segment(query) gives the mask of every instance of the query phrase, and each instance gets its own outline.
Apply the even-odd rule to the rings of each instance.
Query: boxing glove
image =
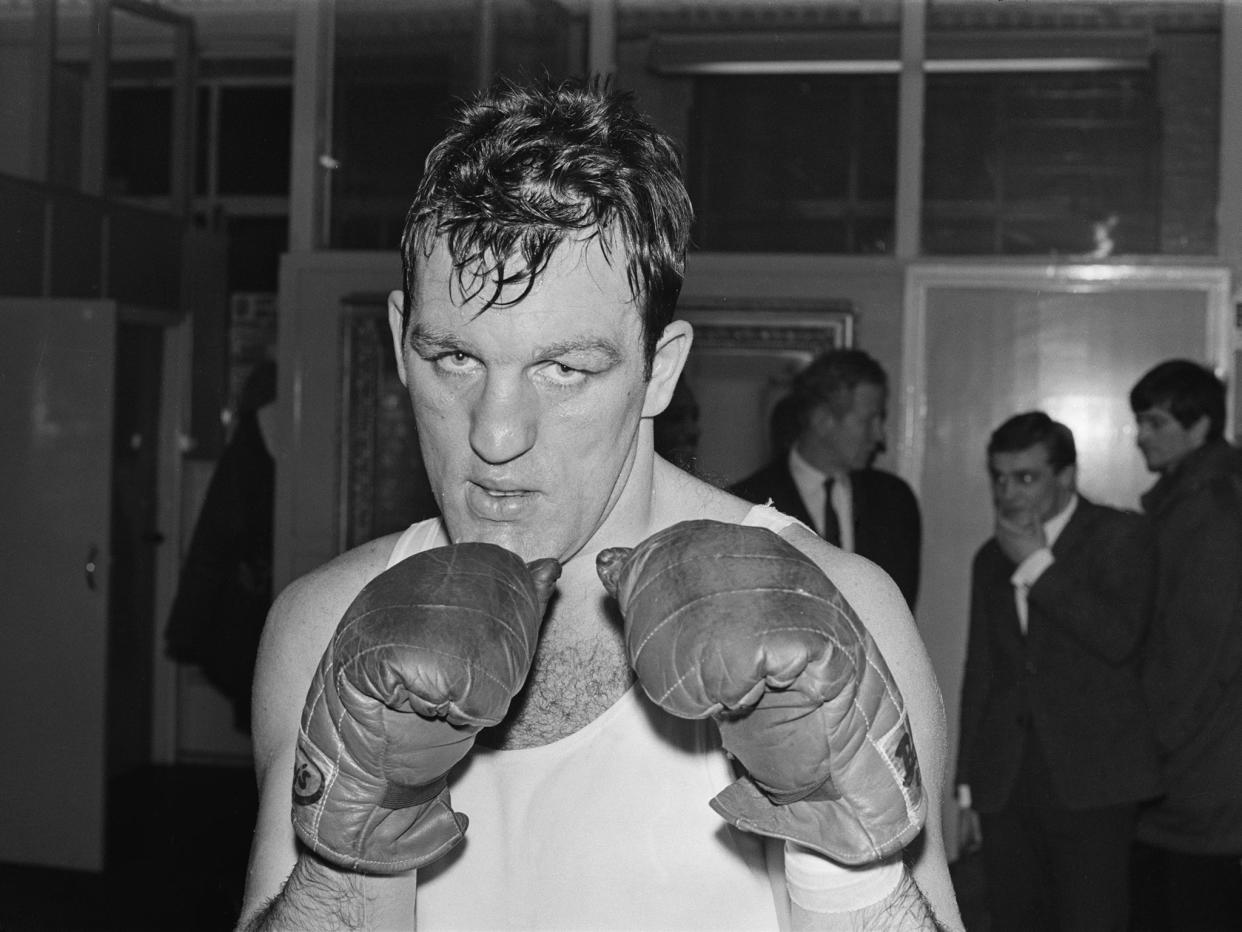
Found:
[[[549,558],[526,565],[516,554],[493,544],[465,543],[421,552],[396,564],[367,584],[346,611],[321,660],[304,705],[295,756],[292,817],[298,838],[315,853],[341,868],[368,873],[395,874],[431,863],[461,841],[469,820],[452,810],[446,773],[468,753],[480,729],[500,722],[529,673],[546,604],[560,573],[560,563]]]
[[[901,849],[921,830],[927,809],[904,702],[877,646],[843,596],[813,561],[768,529],[700,520],[680,523],[655,534],[634,548],[612,548],[597,555],[597,570],[606,588],[619,601],[628,656],[647,695],[664,710],[685,719],[715,718],[724,747],[746,771],[710,803],[721,816],[743,830],[797,842],[846,865],[866,865]]]

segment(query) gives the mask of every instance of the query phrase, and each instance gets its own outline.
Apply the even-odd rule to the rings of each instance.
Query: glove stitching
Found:
[[[794,593],[813,598],[830,605],[834,610],[839,611],[833,604],[802,590],[791,589],[785,586],[766,586],[762,587],[748,586],[731,589],[719,589],[699,595],[680,605],[651,628],[632,652],[632,661],[637,664],[639,655],[651,639],[666,625],[675,620],[678,615],[702,602],[722,596],[737,594],[747,595],[776,592],[789,594]],[[815,631],[818,629],[804,628],[789,628],[784,630],[800,630]]]
[[[894,830],[891,835],[879,842],[880,845],[886,845],[899,837],[909,828],[918,823],[912,817],[913,806],[911,797],[888,754],[881,747],[871,733],[872,723],[855,697],[854,705],[867,723],[867,728],[864,733],[868,744],[873,748],[892,778],[893,782],[903,800],[905,808],[905,816],[903,824]],[[899,726],[906,722],[905,728],[908,732],[907,718],[904,709],[900,709]],[[869,829],[865,829],[869,838],[877,838]],[[890,729],[886,734],[891,734],[894,729]]]
[[[722,555],[697,555],[681,558],[674,562],[668,562],[653,570],[648,570],[645,565],[642,569],[643,584],[631,592],[626,602],[633,603],[649,588],[666,575],[682,567],[698,563],[716,564],[722,561]],[[733,555],[732,559],[741,559],[747,562],[762,560],[777,561],[802,566],[804,561],[794,560],[789,556],[781,554],[748,554]],[[757,591],[747,589],[731,590],[732,591]],[[731,559],[725,555],[724,560]]]
[[[442,843],[432,851],[424,854],[397,860],[386,860],[355,857],[350,858],[356,866],[362,866],[392,868],[396,867],[398,871],[412,869],[419,865],[415,864],[408,869],[401,866],[411,861],[420,862],[424,865],[428,864],[435,860],[444,852],[451,848],[463,834],[459,830],[456,835]],[[430,806],[438,806],[446,810],[450,820],[454,821],[452,808],[438,798],[430,802]],[[420,821],[425,812],[414,821]]]
[[[886,696],[900,709],[905,709],[899,693],[895,693],[889,678],[872,657],[872,647],[876,647],[873,636],[842,596],[843,604],[839,605],[832,601],[812,593],[807,593],[808,597],[824,603],[839,617],[844,620],[864,647],[864,655],[868,666],[875,671],[884,686]]]
[[[326,780],[321,803],[317,805],[312,824],[312,833],[315,840],[314,849],[318,850],[320,846],[330,851],[319,839],[319,826],[327,807],[331,794],[332,789],[339,778],[341,757],[344,751],[344,742],[341,738],[341,723],[348,712],[342,703],[341,712],[333,723],[337,746],[331,774]],[[340,684],[341,674],[339,670],[335,675],[338,695],[340,694]],[[325,688],[321,693],[326,692],[326,683]]]
[[[344,671],[350,667],[358,665],[366,655],[396,647],[412,647],[430,654],[458,661],[465,665],[473,673],[477,673],[506,692],[512,692],[510,686],[493,675],[484,667],[463,656],[431,648],[399,642],[391,642],[374,645],[356,653],[349,661],[340,667],[338,676],[343,675]]]
[[[861,679],[851,651],[844,646],[836,634],[818,627],[790,625],[778,628],[769,627],[761,631],[752,631],[747,633],[750,639],[755,640],[767,637],[777,631],[784,633],[800,632],[818,635],[834,645],[850,668],[850,674],[857,682]],[[659,698],[651,697],[660,705],[692,674],[699,671],[688,669],[670,685]],[[805,674],[805,666],[810,664],[809,658],[802,669],[791,682],[795,682]],[[720,700],[713,700],[712,706],[728,707]],[[637,651],[633,659],[637,665]],[[703,716],[714,714],[708,710]],[[767,674],[763,674],[760,678],[766,680]],[[831,700],[821,699],[821,704]],[[752,682],[751,689],[756,684]]]
[[[337,637],[342,637],[348,628],[378,612],[397,611],[408,611],[412,612],[431,609],[446,609],[455,612],[467,612],[499,623],[511,634],[516,635],[517,631],[506,619],[495,614],[487,608],[448,603],[405,602],[403,603],[388,603],[358,614],[338,630]]]

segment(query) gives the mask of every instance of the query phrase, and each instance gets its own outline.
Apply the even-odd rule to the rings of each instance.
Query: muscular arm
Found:
[[[889,577],[870,562],[830,547],[804,527],[794,525],[781,532],[784,537],[816,561],[850,603],[877,643],[905,699],[928,801],[928,810],[924,831],[904,852],[913,878],[926,897],[938,921],[950,929],[963,928],[948,869],[941,822],[941,808],[947,752],[946,721],[943,701],[931,663],[902,595]]]
[[[250,931],[273,929],[339,929],[414,928],[415,872],[386,877],[369,876],[336,870],[308,854],[297,842],[290,815],[294,752],[305,695],[323,651],[340,617],[365,582],[382,568],[389,548],[376,544],[346,555],[287,588],[272,607],[261,643],[255,677],[253,732],[256,772],[259,785],[259,811],[249,864],[239,929]]]

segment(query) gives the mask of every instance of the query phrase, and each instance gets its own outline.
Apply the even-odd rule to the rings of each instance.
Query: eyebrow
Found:
[[[425,349],[437,348],[442,349],[461,349],[465,345],[450,332],[431,328],[419,323],[411,326],[408,332],[408,342],[413,347]]]
[[[621,362],[622,354],[614,343],[608,339],[584,337],[555,342],[536,349],[532,355],[536,358],[545,359],[580,353],[601,354],[609,366]],[[418,349],[469,350],[471,346],[450,332],[428,327],[422,324],[415,324],[410,329],[408,338],[411,346]]]
[[[622,360],[621,353],[612,341],[599,338],[582,338],[556,342],[542,348],[535,354],[542,358],[552,358],[580,353],[601,354],[609,365],[614,365]]]

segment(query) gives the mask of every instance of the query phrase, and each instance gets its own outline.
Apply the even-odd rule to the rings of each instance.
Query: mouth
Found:
[[[538,498],[538,492],[532,489],[520,487],[513,483],[475,480],[467,482],[465,498],[469,510],[478,518],[489,521],[514,521],[524,517]]]

